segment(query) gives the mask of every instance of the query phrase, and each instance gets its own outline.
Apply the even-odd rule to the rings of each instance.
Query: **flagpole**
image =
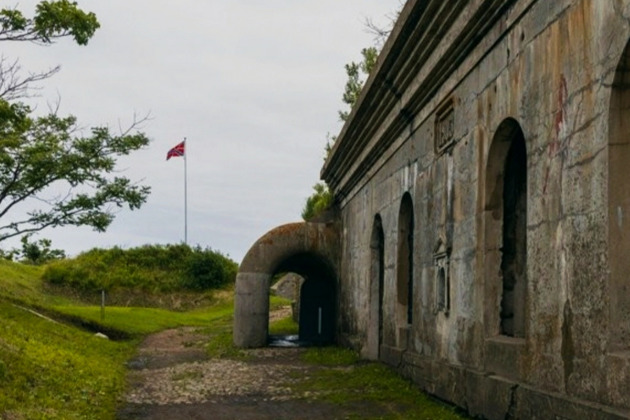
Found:
[[[187,224],[188,226],[187,219],[187,157],[188,151],[186,145],[186,137],[184,137],[184,146],[185,146],[183,155],[184,159],[184,208],[185,212],[184,221],[184,232],[185,244],[188,244],[187,237]]]

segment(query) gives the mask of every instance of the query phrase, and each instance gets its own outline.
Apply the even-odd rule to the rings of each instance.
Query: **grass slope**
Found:
[[[224,293],[213,301],[220,303],[212,307],[186,312],[175,312],[156,308],[106,307],[105,318],[101,323],[101,307],[84,305],[76,299],[50,294],[41,279],[42,268],[0,260],[0,418],[21,419],[111,419],[115,417],[116,405],[125,389],[126,361],[131,358],[141,337],[149,333],[182,325],[209,326],[218,319],[223,326],[231,325],[232,314],[231,293]],[[103,339],[72,324],[57,322],[37,315],[43,313],[52,318],[87,321],[93,326],[103,325],[107,329],[120,331],[133,340],[113,341]]]
[[[66,325],[54,323],[5,301],[0,301],[0,418],[50,419],[111,418],[118,398],[124,388],[125,371],[124,363],[133,353],[135,346],[133,342],[120,343],[102,339],[91,334]]]
[[[43,283],[41,279],[42,269],[41,267],[25,265],[0,259],[0,298],[3,298],[24,303],[30,305],[45,305],[60,304],[67,301],[65,299],[49,295],[43,292]]]

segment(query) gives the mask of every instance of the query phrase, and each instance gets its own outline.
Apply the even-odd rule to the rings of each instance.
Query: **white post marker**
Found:
[[[318,335],[321,335],[322,333],[322,309],[320,306],[318,309]]]
[[[101,321],[104,321],[105,311],[105,291],[106,290],[102,289],[101,298]]]

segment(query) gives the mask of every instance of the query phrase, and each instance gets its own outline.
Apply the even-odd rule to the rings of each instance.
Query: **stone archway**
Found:
[[[305,278],[300,295],[300,339],[324,343],[334,341],[336,315],[337,261],[339,242],[336,225],[329,223],[316,223],[304,222],[283,225],[271,230],[254,243],[242,261],[236,280],[234,326],[234,342],[236,346],[244,348],[261,347],[267,345],[268,333],[269,289],[272,275],[282,272],[294,272]]]
[[[488,267],[486,273],[487,308],[499,309],[493,313],[487,312],[487,335],[491,337],[498,335],[523,339],[526,335],[527,291],[527,153],[524,133],[518,121],[512,118],[505,118],[497,128],[489,150],[486,171],[486,185],[484,210],[485,238],[485,259]]]
[[[384,341],[383,323],[384,323],[383,305],[385,286],[385,237],[381,215],[377,214],[374,218],[370,243],[370,280],[369,327],[367,333],[367,351],[365,355],[370,359],[378,360],[380,355],[380,348]]]
[[[628,218],[630,211],[630,184],[627,179],[628,175],[628,165],[630,161],[630,42],[628,42],[620,59],[613,81],[609,115],[608,166],[608,224],[609,292],[610,310],[609,333],[609,350],[614,351],[625,351],[630,349],[630,299],[628,274],[630,270],[630,225]]]

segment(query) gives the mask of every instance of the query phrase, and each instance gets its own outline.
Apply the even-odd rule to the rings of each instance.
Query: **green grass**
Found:
[[[298,334],[299,330],[298,324],[289,315],[289,317],[271,322],[269,326],[269,335],[291,335]],[[289,299],[274,295],[270,295],[270,311],[280,309],[287,306],[291,306],[292,301]]]
[[[210,358],[224,358],[240,360],[247,360],[248,357],[244,351],[236,347],[233,342],[233,332],[232,328],[233,314],[231,313],[216,318],[208,328],[201,331],[208,335],[208,343],[206,346],[206,352]]]
[[[0,258],[0,296],[10,300],[21,302],[30,305],[37,305],[41,306],[45,305],[60,304],[67,302],[68,300],[62,297],[56,296],[52,296],[44,292],[43,287],[43,282],[41,279],[42,267],[15,263]]]
[[[229,303],[224,303],[211,308],[199,309],[188,312],[175,312],[162,309],[152,308],[122,307],[105,307],[104,320],[101,320],[101,308],[96,306],[57,305],[52,308],[60,313],[79,317],[107,327],[133,335],[143,335],[162,330],[182,326],[207,326],[215,320],[231,315],[233,311],[233,305]]]
[[[326,369],[315,369],[307,375],[301,373],[290,385],[296,395],[306,395],[309,400],[318,400],[341,406],[351,406],[368,403],[375,404],[378,412],[372,419],[430,419],[441,420],[464,419],[455,408],[433,400],[411,383],[383,364],[361,361],[357,352],[349,349],[332,346],[328,347],[314,347],[306,349],[300,356],[303,361],[315,367],[326,367]],[[275,322],[270,325],[270,333],[275,334],[283,333],[290,328],[299,328],[290,317]],[[366,417],[347,417],[357,419]]]
[[[98,338],[91,334],[69,326],[48,321],[5,301],[0,302],[0,417],[22,419],[68,419],[91,418],[105,419],[112,418],[118,398],[124,390],[125,382],[124,362],[132,356],[136,342],[115,342]]]
[[[342,406],[346,405],[372,403],[380,409],[373,419],[429,419],[444,420],[468,418],[457,413],[456,409],[433,400],[408,381],[401,377],[387,366],[377,363],[359,361],[358,354],[350,350],[333,347],[308,349],[302,356],[303,360],[315,365],[324,365],[334,368],[316,370],[293,385],[294,391],[301,395],[308,395],[308,399],[324,401]]]
[[[209,339],[206,349],[208,356],[212,358],[225,358],[241,360],[246,360],[249,358],[244,351],[235,347],[233,343],[233,333],[232,329],[233,313],[232,308],[227,311],[220,311],[212,310],[213,318],[212,325],[203,331],[208,335]],[[269,334],[297,334],[298,330],[298,326],[290,317],[270,323],[269,328]],[[272,295],[270,298],[270,310],[278,309],[291,304],[291,300]]]
[[[359,357],[358,353],[352,350],[338,347],[314,347],[308,349],[302,356],[302,360],[311,364],[327,366],[347,366],[355,364],[359,361]]]
[[[285,306],[290,306],[292,301],[289,299],[274,295],[270,295],[269,299],[270,301],[270,310],[272,311],[276,309],[278,309]]]
[[[293,335],[298,334],[299,330],[299,326],[293,319],[291,316],[285,318],[271,322],[269,326],[269,335]]]
[[[249,356],[242,350],[236,347],[233,343],[233,335],[231,331],[225,331],[219,332],[215,329],[209,334],[209,341],[206,347],[207,354],[211,358],[222,358],[238,360],[248,360]]]

